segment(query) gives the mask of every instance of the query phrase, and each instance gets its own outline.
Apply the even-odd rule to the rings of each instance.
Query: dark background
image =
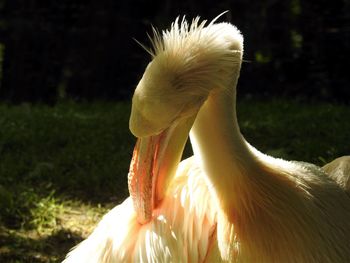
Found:
[[[151,24],[160,29],[166,29],[178,15],[186,15],[189,19],[199,15],[209,21],[225,10],[230,10],[218,21],[229,21],[236,25],[242,32],[245,38],[245,58],[246,62],[243,66],[239,88],[239,94],[246,96],[295,97],[311,100],[324,100],[348,103],[350,97],[349,78],[350,22],[350,0],[261,0],[230,0],[222,1],[200,0],[173,1],[169,0],[156,1],[134,0],[65,0],[0,0],[0,99],[9,103],[35,102],[54,103],[61,99],[97,100],[95,99],[122,100],[129,99],[150,57],[132,38],[149,45],[145,32],[151,32]]]

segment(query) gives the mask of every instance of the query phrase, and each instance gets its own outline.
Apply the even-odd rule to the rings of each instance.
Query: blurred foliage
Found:
[[[126,173],[131,156],[134,139],[128,129],[129,104],[121,103],[116,105],[97,103],[90,105],[83,103],[78,105],[71,103],[64,103],[52,108],[48,106],[40,105],[33,107],[27,104],[15,107],[0,105],[0,123],[2,128],[0,132],[0,153],[1,157],[0,168],[0,185],[14,186],[10,189],[14,192],[23,190],[17,182],[30,184],[48,194],[53,190],[69,192],[81,198],[84,194],[86,200],[93,201],[97,195],[100,202],[104,197],[107,201],[112,196],[110,192],[118,192],[127,194],[126,179]],[[110,184],[119,175],[123,184]],[[89,191],[83,190],[90,185],[95,187]],[[77,181],[76,177],[85,179]],[[100,193],[106,193],[103,198]]]
[[[314,163],[321,166],[330,161],[342,155],[349,155],[350,151],[350,144],[346,143],[350,134],[350,124],[347,120],[350,115],[350,107],[326,103],[310,102],[306,103],[302,101],[280,100],[269,100],[268,102],[261,100],[244,100],[238,104],[238,112],[240,125],[242,132],[248,141],[255,147],[263,152],[273,156],[289,160],[296,160]]]
[[[0,86],[0,98],[11,102],[38,101],[53,103],[62,98],[113,99],[124,99],[129,98],[150,57],[131,38],[135,38],[141,42],[148,43],[146,32],[151,32],[151,24],[161,29],[167,28],[177,15],[185,15],[189,18],[199,15],[210,20],[225,10],[231,10],[219,20],[232,22],[240,29],[245,37],[245,59],[250,62],[244,64],[241,75],[240,88],[242,94],[258,94],[262,96],[293,96],[349,102],[350,94],[348,87],[349,75],[346,71],[349,67],[348,59],[350,47],[350,0],[314,1],[288,0],[284,1],[268,0],[259,1],[247,0],[225,0],[213,2],[209,0],[188,0],[184,1],[158,0],[150,2],[144,0],[64,1],[52,0],[48,1],[32,0],[0,0],[0,45],[4,58],[0,66],[2,74]]]

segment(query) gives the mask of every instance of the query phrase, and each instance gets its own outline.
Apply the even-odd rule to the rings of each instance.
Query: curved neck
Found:
[[[242,184],[251,174],[255,174],[259,169],[256,156],[251,150],[249,145],[241,135],[237,120],[236,111],[235,87],[229,91],[217,91],[211,94],[201,108],[198,114],[190,134],[191,142],[195,157],[202,166],[217,197],[220,204],[225,211],[230,211],[233,213],[239,209],[238,198],[234,198],[238,192],[242,192]],[[232,213],[229,217],[235,217]],[[236,85],[237,78],[233,84]]]
[[[195,155],[201,159],[205,165],[206,170],[214,166],[216,171],[219,166],[228,168],[229,167],[237,172],[241,170],[241,163],[249,160],[252,154],[247,143],[242,135],[241,135],[237,119],[235,105],[235,98],[233,94],[228,94],[225,92],[217,92],[210,95],[199,111],[191,131],[191,141]]]

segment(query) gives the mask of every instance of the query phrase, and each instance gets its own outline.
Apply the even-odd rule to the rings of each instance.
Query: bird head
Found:
[[[140,223],[147,223],[152,217],[152,212],[160,203],[166,193],[167,186],[174,174],[181,157],[190,130],[201,106],[212,92],[233,87],[234,75],[238,73],[242,58],[243,40],[241,35],[235,27],[227,23],[215,23],[215,19],[207,25],[206,21],[200,22],[197,17],[190,24],[184,19],[180,22],[178,18],[172,25],[170,29],[159,33],[154,29],[154,37],[151,41],[153,45],[152,49],[145,49],[151,54],[152,58],[134,92],[129,126],[131,131],[138,139],[134,151],[129,174],[129,189]]]

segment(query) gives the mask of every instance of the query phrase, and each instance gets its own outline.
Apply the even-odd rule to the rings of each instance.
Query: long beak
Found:
[[[128,183],[130,195],[132,198],[138,221],[141,225],[149,222],[152,218],[152,213],[154,209],[158,207],[166,193],[167,187],[175,173],[181,158],[184,147],[195,118],[195,116],[180,120],[173,124],[168,128],[157,135],[138,139],[135,146],[128,176]]]

